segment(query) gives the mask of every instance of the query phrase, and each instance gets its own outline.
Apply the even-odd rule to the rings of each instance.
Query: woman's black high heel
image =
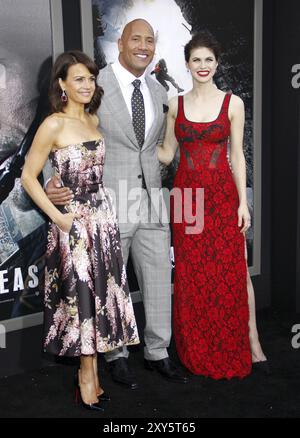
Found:
[[[82,406],[84,408],[88,410],[104,411],[104,407],[103,406],[99,401],[96,403],[87,404],[83,401],[80,390],[79,380],[78,375],[76,375],[74,380],[75,388],[75,400],[78,405],[79,402]]]
[[[110,396],[105,392],[103,392],[99,397],[98,395],[98,399],[101,401],[107,402],[111,400]]]
[[[101,401],[107,402],[111,400],[110,395],[105,392],[103,392],[99,397],[98,395],[98,399]],[[77,386],[79,386],[79,367],[74,377],[74,379],[76,383]]]

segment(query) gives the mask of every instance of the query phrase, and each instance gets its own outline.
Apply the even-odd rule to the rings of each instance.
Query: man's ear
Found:
[[[123,49],[123,42],[121,38],[118,40],[118,45],[119,53],[122,53]]]

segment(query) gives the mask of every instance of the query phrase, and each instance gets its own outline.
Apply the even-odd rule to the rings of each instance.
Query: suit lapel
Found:
[[[118,123],[122,128],[123,131],[133,144],[139,149],[138,143],[135,134],[133,127],[131,118],[119,84],[110,65],[107,68],[107,79],[105,82],[105,98],[106,104],[114,118],[117,119]]]

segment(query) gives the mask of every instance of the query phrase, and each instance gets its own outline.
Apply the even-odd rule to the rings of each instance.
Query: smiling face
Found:
[[[141,76],[152,61],[154,56],[155,48],[155,39],[153,30],[149,23],[143,20],[135,20],[127,25],[125,28],[122,36],[118,43],[119,51],[119,60],[122,66],[137,77]]]
[[[87,68],[84,64],[79,63],[73,65],[69,67],[67,77],[65,81],[59,78],[59,83],[62,90],[65,90],[68,97],[68,101],[72,101],[76,103],[83,104],[89,104],[91,101],[95,91],[96,87],[95,81],[95,77]]]
[[[201,83],[206,83],[212,80],[216,72],[217,66],[218,68],[218,63],[214,54],[211,50],[205,47],[200,47],[192,50],[190,56],[189,62],[187,63],[187,67],[191,72],[193,79]]]

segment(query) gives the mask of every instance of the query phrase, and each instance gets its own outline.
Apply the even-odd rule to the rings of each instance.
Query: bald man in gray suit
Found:
[[[99,75],[99,85],[103,87],[104,93],[99,112],[100,128],[106,143],[106,154],[104,170],[104,185],[112,191],[115,197],[119,223],[124,260],[126,264],[130,251],[144,306],[146,322],[144,333],[145,346],[144,351],[144,363],[146,369],[155,370],[169,381],[186,383],[187,379],[169,358],[167,350],[171,336],[171,287],[170,232],[168,223],[164,223],[159,212],[162,201],[159,191],[161,184],[160,166],[157,157],[157,145],[163,141],[167,108],[167,95],[163,87],[144,73],[152,60],[155,50],[155,39],[153,29],[147,21],[139,19],[127,24],[118,43],[119,51],[119,61],[104,68]],[[128,365],[128,349],[124,347],[105,354],[113,380],[132,389],[136,389],[138,384],[134,375]],[[59,190],[49,183],[47,190],[49,198],[55,202]]]

